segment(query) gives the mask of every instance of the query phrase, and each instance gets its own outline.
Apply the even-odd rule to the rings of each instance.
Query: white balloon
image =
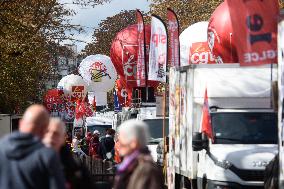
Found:
[[[197,53],[195,58],[193,58],[194,55],[192,54],[190,50],[193,44],[200,43],[207,43],[207,34],[208,22],[204,21],[200,22],[198,22],[190,26],[181,33],[179,38],[180,40],[180,50],[181,66],[183,66],[187,65],[191,63],[197,63],[197,62],[206,64],[213,61],[214,63],[214,59],[210,51],[209,46],[205,53],[203,51],[203,54],[199,54]]]
[[[79,72],[83,79],[87,82],[89,91],[100,92],[107,92],[113,88],[115,84],[115,82],[117,78],[117,73],[113,64],[111,61],[110,57],[109,57],[105,55],[98,54],[96,55],[91,55],[85,58],[80,64],[79,68]]]
[[[64,77],[59,81],[57,88],[62,89],[64,93],[65,96],[77,96],[80,98],[85,98],[85,97],[87,93],[87,84],[83,79],[81,76],[72,74]]]

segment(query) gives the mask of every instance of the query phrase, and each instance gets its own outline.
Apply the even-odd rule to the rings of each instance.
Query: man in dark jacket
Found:
[[[114,135],[115,133],[113,129],[107,129],[106,132],[106,136],[101,138],[100,144],[100,148],[101,158],[102,156],[104,160],[112,160],[114,156],[114,148],[115,144],[114,139]]]
[[[119,139],[120,147],[119,151],[120,155],[124,157],[123,162],[118,166],[117,173],[115,180],[114,189],[160,189],[164,188],[163,183],[163,176],[161,171],[158,167],[153,161],[149,151],[147,147],[147,141],[148,135],[147,126],[144,122],[135,120],[129,120],[121,124],[119,128]]]
[[[43,106],[39,105],[32,105],[25,112],[19,126],[19,132],[15,132],[8,136],[7,136],[0,140],[0,189],[46,189],[50,188],[55,189],[65,189],[65,184],[64,177],[59,158],[54,150],[46,147],[42,144],[41,140],[47,128],[49,120],[49,114]]]

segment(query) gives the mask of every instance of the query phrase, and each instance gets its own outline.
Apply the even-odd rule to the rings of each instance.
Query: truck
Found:
[[[276,97],[272,86],[277,79],[277,65],[266,65],[255,67],[242,67],[237,63],[233,64],[189,65],[183,67],[170,69],[169,78],[169,138],[168,151],[166,155],[167,159],[167,180],[168,188],[226,189],[229,188],[237,189],[242,188],[263,188],[264,172],[266,165],[274,158],[278,151],[277,142],[278,138],[277,121]],[[209,116],[210,130],[212,134],[210,138],[202,132],[202,120],[204,108],[208,108]],[[204,99],[206,90],[208,98]]]
[[[10,114],[0,114],[0,138],[7,134],[8,134],[15,130],[18,130],[19,124],[19,120],[21,119],[22,115]]]
[[[148,143],[147,147],[148,147],[150,151],[154,161],[158,163],[160,165],[162,165],[163,161],[163,154],[157,149],[161,146],[158,145],[163,142],[164,138],[163,137],[163,125],[165,122],[165,135],[168,135],[169,131],[168,126],[169,121],[168,117],[163,117],[156,114],[157,110],[155,105],[154,107],[143,107],[139,108],[139,111],[137,115],[137,119],[143,121],[148,125],[148,129],[150,137]]]

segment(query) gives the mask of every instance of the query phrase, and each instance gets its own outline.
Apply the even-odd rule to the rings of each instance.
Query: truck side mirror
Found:
[[[193,151],[200,151],[204,149],[207,149],[209,145],[209,142],[207,136],[203,134],[198,132],[194,132],[192,136],[192,145]]]

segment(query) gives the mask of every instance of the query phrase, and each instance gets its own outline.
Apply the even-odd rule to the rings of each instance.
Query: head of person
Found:
[[[99,137],[100,136],[100,132],[97,130],[96,129],[93,133],[93,136],[95,136]]]
[[[76,132],[75,135],[76,138],[80,140],[81,138],[81,133],[80,132]]]
[[[36,105],[31,105],[31,106],[27,108],[19,124],[19,131],[23,133],[29,133],[42,139],[44,136],[48,126],[49,122],[49,114],[45,107],[41,105],[35,104]]]
[[[105,131],[106,136],[107,135],[111,135],[111,131],[110,128],[107,128]]]
[[[149,134],[148,133],[148,126],[145,122],[133,119],[124,122],[119,126],[118,131],[118,137],[120,148],[119,152],[121,157],[127,156],[134,152],[134,151],[142,149],[146,147]]]
[[[44,137],[43,141],[48,147],[52,147],[53,148],[57,151],[59,151],[64,144],[65,142],[65,135],[66,133],[65,128],[65,124],[58,118],[51,118],[49,123],[47,131]]]

